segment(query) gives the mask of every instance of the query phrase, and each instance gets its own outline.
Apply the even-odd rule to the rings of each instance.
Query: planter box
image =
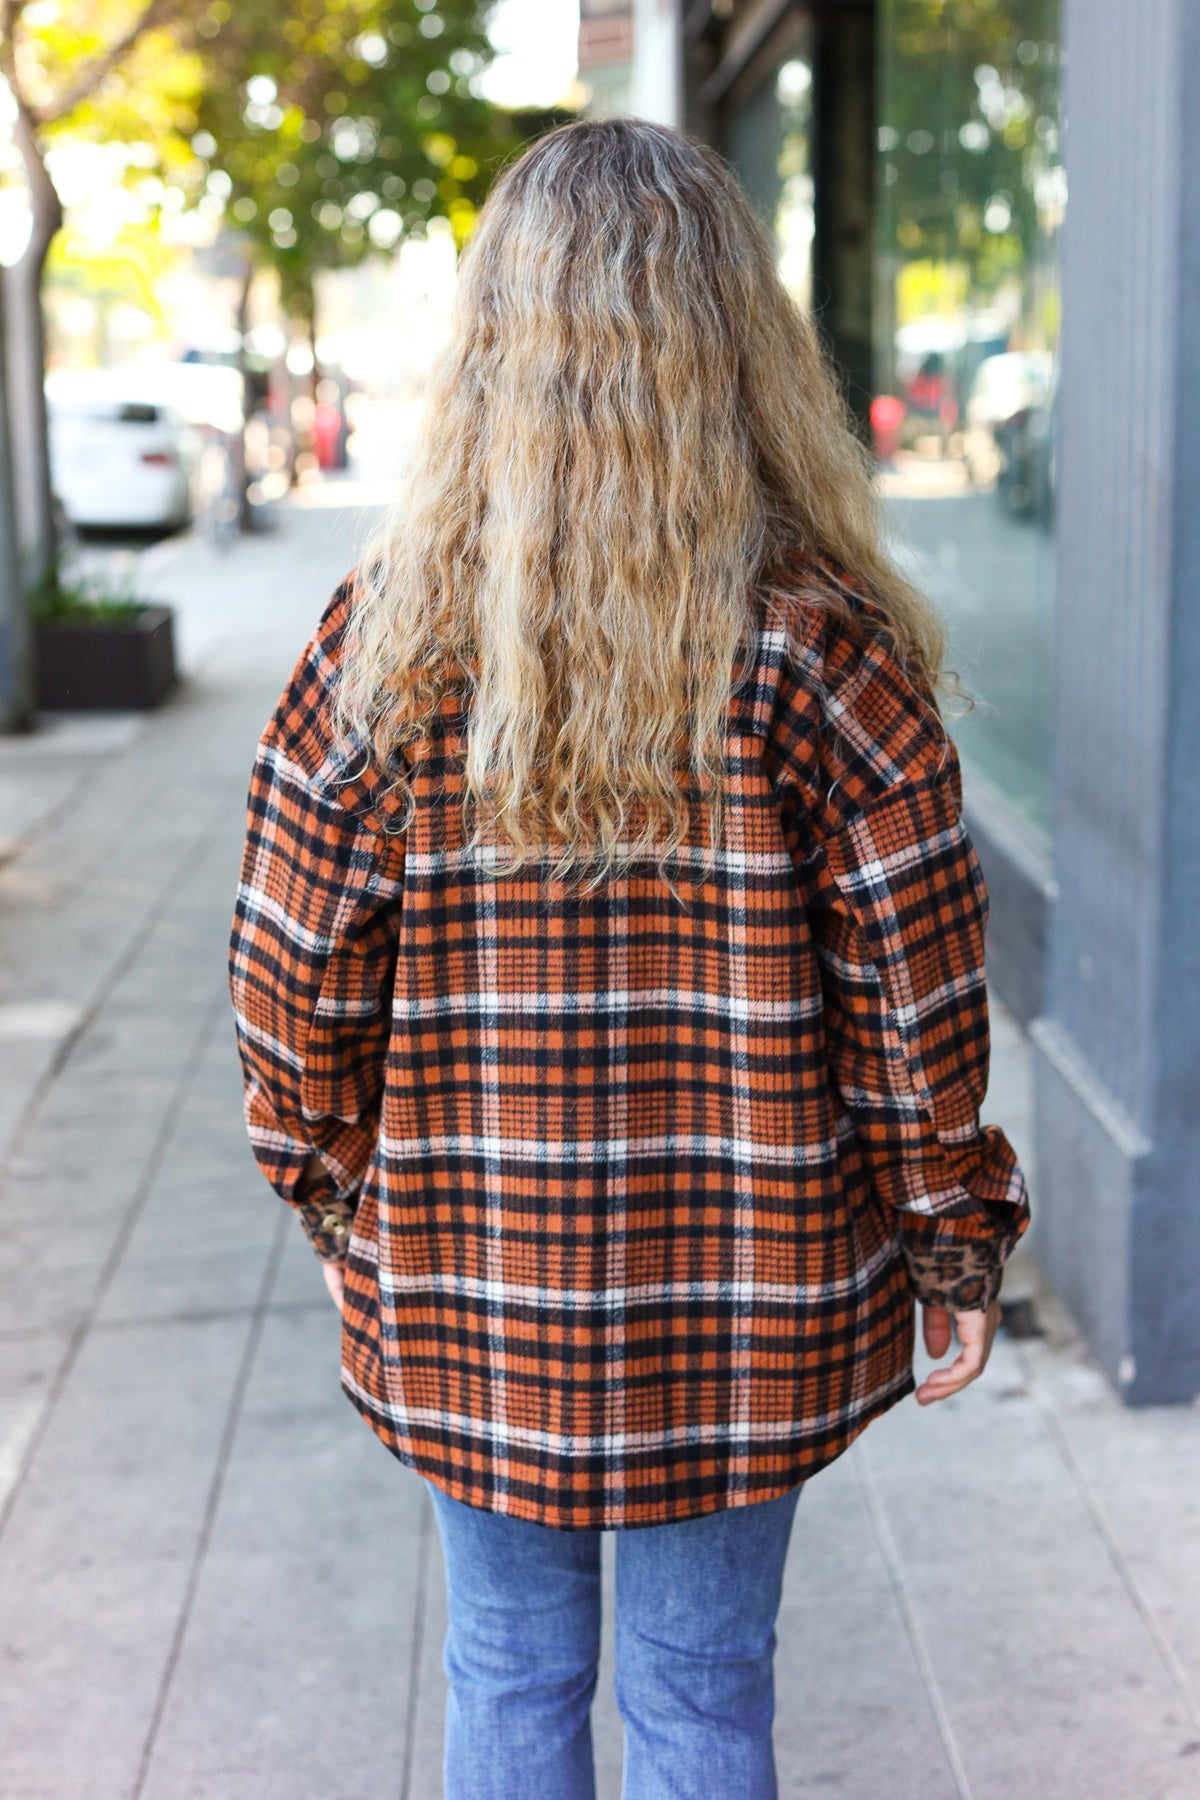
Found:
[[[35,621],[33,637],[36,706],[42,710],[143,710],[157,706],[176,683],[172,610],[162,604],[148,604],[129,620],[94,623],[71,621]]]

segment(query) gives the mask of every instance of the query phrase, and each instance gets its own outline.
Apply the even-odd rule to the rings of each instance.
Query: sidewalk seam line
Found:
[[[931,1655],[926,1644],[904,1576],[897,1547],[865,1445],[860,1441],[853,1461],[891,1587],[918,1666],[959,1800],[973,1800],[971,1786],[936,1675]]]
[[[226,1001],[223,993],[210,1002],[175,1083],[130,1202],[120,1220],[87,1307],[72,1332],[54,1376],[47,1389],[42,1411],[0,1511],[0,1538],[4,1534],[71,1373],[87,1339],[150,1194],[182,1115],[183,1102],[199,1067]]]
[[[218,837],[225,815],[223,802],[183,854],[100,982],[90,1003],[84,1007],[78,1023],[63,1037],[33,1091],[13,1131],[0,1166],[0,1189],[4,1187],[53,1086],[65,1069],[79,1043],[126,974],[133,968],[150,935],[165,917],[172,903],[184,889],[186,878]]]
[[[46,835],[55,829],[76,806],[89,786],[100,778],[113,758],[125,753],[126,745],[110,751],[106,757],[92,761],[79,772],[59,801],[36,819],[23,835],[12,841],[11,846],[0,852],[0,870],[6,870],[15,865]]]
[[[1143,1593],[1094,1487],[1071,1444],[1064,1425],[1050,1396],[1043,1391],[1028,1353],[1017,1345],[1018,1362],[1047,1432],[1103,1545],[1110,1562],[1145,1630],[1177,1694],[1194,1729],[1200,1732],[1200,1705],[1183,1668],[1152,1607]]]
[[[424,1626],[429,1576],[429,1545],[432,1508],[428,1493],[422,1490],[421,1501],[422,1505],[418,1544],[419,1572],[413,1619],[409,1688],[406,1707],[404,1750],[399,1800],[410,1800],[414,1765],[416,1725],[420,1699],[421,1671],[425,1638]]]
[[[130,1800],[140,1800],[147,1780],[186,1634],[221,1500],[245,1398],[269,1308],[270,1298],[283,1255],[287,1215],[280,1213],[234,1383],[185,1588],[144,1741],[142,1753]]]

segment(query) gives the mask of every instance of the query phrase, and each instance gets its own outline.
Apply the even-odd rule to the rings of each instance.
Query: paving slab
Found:
[[[877,1795],[891,1800],[956,1800],[960,1792],[947,1762],[928,1694],[923,1692],[908,1639],[888,1587],[858,1584],[853,1591],[817,1609],[784,1601],[778,1624],[776,1728],[775,1735],[781,1794],[803,1800],[835,1795],[838,1800],[864,1800]]]
[[[108,1800],[134,1793],[146,1734],[183,1604],[250,1322],[161,1322],[126,1333],[92,1333],[78,1356],[0,1538],[0,1652],[6,1676],[0,1687],[0,1742],[4,1747],[3,1791],[7,1800]]]
[[[1179,1760],[1196,1731],[1141,1613],[1116,1567],[1046,1426],[1012,1344],[1000,1342],[982,1380],[966,1393],[912,1418],[905,1407],[878,1423],[860,1449],[859,1461],[894,1540],[896,1561],[973,1797],[1038,1796],[1051,1768],[1071,1767],[1074,1792],[1107,1800],[1184,1793],[1200,1771]]]
[[[1049,1296],[1041,1304],[1051,1335],[1019,1345],[1018,1358],[1046,1427],[1078,1491],[1083,1508],[1178,1688],[1186,1695],[1192,1724],[1189,1740],[1200,1746],[1200,1406],[1157,1407],[1131,1412],[1123,1407],[1072,1331],[1063,1332],[1064,1315]]]
[[[52,1387],[69,1344],[69,1333],[57,1329],[0,1341],[0,1515],[6,1508],[29,1454]]]
[[[422,1582],[416,1597],[416,1640],[419,1650],[412,1700],[412,1723],[399,1800],[443,1800],[442,1759],[446,1688],[442,1660],[446,1628],[445,1570],[432,1506],[418,1477],[410,1471],[406,1477],[420,1492],[422,1529],[421,1552]]]
[[[337,1382],[337,1318],[332,1308],[270,1313],[263,1330],[179,1656],[149,1761],[144,1800],[198,1800],[243,1794],[259,1800],[372,1800],[400,1793],[414,1653],[414,1597],[421,1578],[421,1497],[343,1402]]]

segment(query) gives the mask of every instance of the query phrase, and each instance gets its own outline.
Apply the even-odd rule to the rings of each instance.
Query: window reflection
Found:
[[[1060,306],[1058,243],[1066,196],[1060,156],[1058,0],[882,0],[879,121],[877,138],[876,385],[871,424],[898,540],[919,584],[937,601],[950,623],[955,664],[982,703],[955,727],[965,757],[1036,829],[1047,830],[1057,355]]]
[[[729,113],[728,152],[751,199],[765,223],[772,228],[779,251],[779,266],[783,281],[798,304],[807,309],[811,300],[814,226],[814,191],[811,167],[812,99],[813,78],[807,21],[801,18],[791,24],[789,41],[781,47],[777,39],[771,57],[764,67],[755,66],[734,90]]]

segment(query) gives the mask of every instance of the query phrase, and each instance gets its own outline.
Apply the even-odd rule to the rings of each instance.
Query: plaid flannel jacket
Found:
[[[465,712],[453,695],[410,762],[416,812],[401,832],[398,803],[360,749],[335,743],[328,712],[354,576],[337,591],[259,744],[232,940],[231,975],[252,1147],[270,1183],[297,1211],[319,1257],[346,1260],[341,1385],[389,1450],[461,1501],[564,1529],[655,1524],[779,1495],[837,1456],[869,1420],[913,1390],[914,1299],[965,1309],[987,1305],[1029,1216],[1023,1178],[1003,1134],[978,1122],[988,1063],[983,877],[962,821],[957,755],[932,708],[880,645],[858,645],[813,601],[769,591],[751,666],[742,665],[728,715],[726,825],[715,866],[705,866],[703,834],[673,858],[674,897],[651,864],[613,875],[592,893],[566,889],[535,869],[500,877],[463,850],[459,805]]]

